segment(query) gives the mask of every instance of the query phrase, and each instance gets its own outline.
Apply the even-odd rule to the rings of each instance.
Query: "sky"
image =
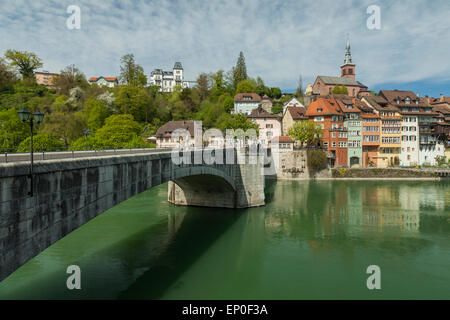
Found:
[[[381,1],[351,0],[191,0],[184,1],[168,0],[151,1],[141,0],[0,0],[0,55],[9,49],[35,52],[44,62],[43,70],[58,72],[67,65],[74,64],[88,76],[117,76],[120,71],[120,57],[128,53],[133,53],[137,62],[143,66],[147,76],[155,68],[171,70],[175,61],[180,61],[184,67],[186,80],[194,80],[202,72],[227,71],[235,64],[240,51],[244,52],[248,73],[252,77],[262,76],[267,86],[276,86],[287,92],[294,92],[301,73],[304,88],[319,75],[340,76],[340,66],[344,60],[346,40],[350,40],[353,61],[356,65],[357,80],[374,90],[387,89],[409,89],[421,95],[438,96],[442,93],[450,96],[450,0],[403,0]],[[71,4],[80,7],[80,29],[68,29],[66,22],[71,14],[66,11]],[[367,8],[372,5],[380,7],[380,29],[369,29]]]

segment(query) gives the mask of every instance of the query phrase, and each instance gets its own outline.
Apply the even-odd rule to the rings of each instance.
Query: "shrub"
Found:
[[[327,156],[325,152],[321,150],[309,150],[307,156],[308,157],[307,162],[310,172],[316,172],[327,168],[327,165],[328,161]]]
[[[438,166],[441,166],[445,164],[446,162],[446,157],[444,156],[437,156],[436,155],[435,160]]]
[[[65,146],[63,142],[56,139],[48,134],[38,134],[33,137],[33,151],[37,152],[42,151],[59,151],[64,150]],[[19,152],[30,152],[31,144],[31,138],[29,137],[21,142],[17,150]]]

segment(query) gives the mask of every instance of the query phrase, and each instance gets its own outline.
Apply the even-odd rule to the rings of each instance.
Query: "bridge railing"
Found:
[[[44,151],[38,151],[33,152],[34,161],[52,160],[59,159],[80,158],[101,156],[125,154],[148,153],[166,152],[171,150],[172,148],[128,147],[112,147],[92,148],[85,150],[70,150],[59,148],[52,149]],[[30,161],[31,156],[30,152],[15,152],[14,149],[10,149],[0,148],[0,163],[20,162],[25,161]]]

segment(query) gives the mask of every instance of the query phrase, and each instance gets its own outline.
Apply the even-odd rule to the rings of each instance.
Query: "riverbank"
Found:
[[[284,176],[272,177],[279,180],[425,180],[434,180],[450,179],[450,169],[430,169],[380,168],[331,168],[314,173],[315,174],[304,175],[300,177],[288,177]]]

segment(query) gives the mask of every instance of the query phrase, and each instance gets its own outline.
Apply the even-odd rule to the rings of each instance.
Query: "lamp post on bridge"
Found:
[[[87,151],[88,145],[88,140],[87,140],[89,135],[91,134],[91,130],[89,129],[83,129],[83,133],[85,134],[85,151]]]
[[[33,197],[33,146],[33,127],[34,121],[39,124],[43,121],[44,115],[44,114],[39,111],[32,114],[32,113],[24,109],[21,110],[17,112],[20,120],[25,123],[29,120],[30,128],[30,158],[31,162],[30,167],[30,175],[29,173],[30,181],[30,190],[28,194],[32,197]]]

